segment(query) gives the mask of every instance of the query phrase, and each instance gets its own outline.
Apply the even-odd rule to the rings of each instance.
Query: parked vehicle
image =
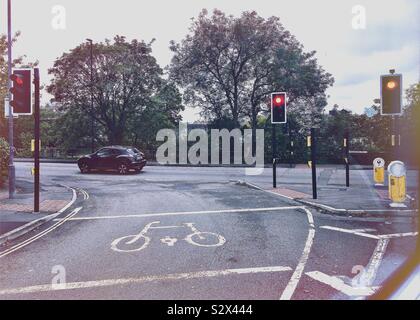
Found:
[[[146,160],[143,153],[133,147],[113,146],[109,146],[100,149],[93,154],[85,155],[78,159],[78,167],[82,173],[87,173],[94,170],[103,171],[111,170],[116,171],[120,174],[126,174],[130,171],[140,172],[146,164]]]

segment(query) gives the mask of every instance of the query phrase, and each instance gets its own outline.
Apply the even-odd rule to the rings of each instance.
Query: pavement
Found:
[[[296,168],[277,168],[277,189],[272,188],[272,181],[267,181],[253,183],[253,178],[244,179],[245,181],[256,187],[266,190],[297,201],[306,205],[311,206],[323,212],[333,214],[367,216],[373,216],[377,215],[382,216],[417,216],[417,191],[418,171],[412,170],[407,170],[407,192],[408,196],[406,200],[403,204],[405,208],[394,209],[389,205],[393,202],[389,199],[388,184],[388,177],[386,173],[385,178],[385,182],[384,186],[375,186],[372,170],[350,170],[350,187],[346,187],[345,182],[345,170],[341,167],[319,167],[317,173],[317,199],[313,199],[312,178],[311,169],[300,166]]]
[[[246,176],[244,168],[220,168],[146,167],[142,173],[123,176],[107,173],[80,174],[75,164],[42,163],[41,168],[41,180],[45,188],[63,183],[73,191],[72,204],[64,211],[35,230],[11,241],[0,248],[0,299],[210,299],[223,300],[356,299],[365,298],[380,288],[384,281],[416,251],[417,220],[407,216],[345,216],[325,214],[313,207],[271,192],[271,170],[266,170],[259,176]],[[279,168],[280,187],[307,194],[307,190],[299,187],[310,185],[306,170],[300,172]],[[19,179],[30,181],[30,163],[18,163],[16,172]],[[330,177],[340,177],[340,170],[326,179],[326,173],[319,171],[319,181],[335,182]],[[351,171],[352,183],[362,186],[362,177]]]
[[[34,213],[34,198],[33,194],[34,190],[33,184],[31,180],[18,179],[16,182],[16,193],[14,199],[9,199],[7,190],[0,191],[0,245],[7,241],[14,230],[18,229],[20,234],[22,234],[22,227],[26,225],[30,226],[34,226],[33,221],[47,221],[49,216],[58,212],[68,204],[72,198],[72,191],[65,187],[58,185],[46,185],[42,184],[40,190],[40,213]],[[34,229],[25,228],[26,231]]]

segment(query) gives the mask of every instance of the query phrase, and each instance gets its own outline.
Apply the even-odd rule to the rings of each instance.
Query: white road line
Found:
[[[418,234],[418,232],[409,232],[405,233],[400,233],[384,235],[379,235],[379,238],[384,239],[398,238],[403,237],[413,236],[417,236]]]
[[[313,228],[315,227],[314,225],[314,221],[313,216],[310,210],[304,207],[302,209],[304,210],[307,215],[309,225],[311,225],[309,226]]]
[[[358,229],[352,229],[353,231],[358,232],[366,233],[367,232],[373,232],[377,231],[377,229],[371,228],[362,228]]]
[[[366,274],[364,276],[365,281],[367,286],[372,286],[375,279],[386,250],[387,246],[389,242],[389,239],[379,239],[376,246],[368,265],[367,268]]]
[[[67,215],[66,218],[62,219],[42,232],[37,234],[34,236],[4,251],[0,252],[0,258],[1,258],[10,254],[21,248],[26,246],[47,234],[57,228],[79,212],[82,208],[83,207],[79,207]]]
[[[90,197],[88,193],[88,192],[83,189],[79,188],[78,190],[83,194],[84,198],[84,200],[88,200]]]
[[[297,266],[287,286],[281,295],[280,300],[289,300],[291,299],[302,276],[305,267],[309,257],[310,252],[312,247],[315,234],[315,231],[313,217],[311,213],[307,208],[303,208],[307,215],[310,226],[308,235],[303,252],[301,256]]]
[[[353,287],[349,285],[345,284],[343,280],[339,278],[334,276],[330,276],[319,271],[315,271],[311,272],[307,272],[306,275],[316,280],[328,285],[333,288],[351,297],[356,296],[368,296],[373,294],[379,288],[375,287]]]
[[[212,214],[235,213],[241,213],[264,212],[272,211],[287,210],[302,209],[302,206],[290,206],[288,207],[280,207],[264,208],[242,209],[227,209],[223,210],[201,211],[179,212],[153,213],[149,214],[120,215],[100,216],[79,217],[70,219],[70,221],[85,220],[93,220],[110,219],[133,218],[140,218],[151,217],[166,216],[189,215]],[[55,219],[55,221],[59,221],[62,219]]]
[[[59,286],[51,284],[40,285],[17,288],[0,290],[0,295],[4,295],[41,292],[55,291],[79,289],[93,288],[111,286],[129,284],[136,284],[155,281],[182,280],[232,275],[239,274],[248,274],[265,273],[278,272],[291,271],[291,267],[277,266],[273,266],[271,267],[264,267],[220,270],[212,271],[204,271],[184,273],[150,276],[146,276],[135,278],[110,279],[94,281],[74,282],[63,284]]]
[[[320,228],[329,230],[352,234],[368,238],[376,239],[380,239],[380,237],[378,236],[365,233],[357,231],[357,230],[346,229],[329,226],[321,226]]]

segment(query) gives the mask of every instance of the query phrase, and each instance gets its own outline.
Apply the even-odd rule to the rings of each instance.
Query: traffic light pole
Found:
[[[317,184],[316,165],[316,144],[315,129],[313,128],[311,128],[311,158],[312,178],[312,183],[313,195],[313,199],[317,199]]]
[[[10,199],[14,198],[15,192],[15,177],[14,154],[14,146],[13,123],[13,116],[12,107],[9,102],[8,112],[9,110],[8,123],[8,131],[9,153],[10,153],[9,158],[8,174],[9,182],[9,197]],[[11,101],[11,95],[10,91],[11,87],[11,80],[10,78],[12,74],[12,52],[11,19],[11,0],[8,0],[8,61],[8,89],[9,101]]]
[[[349,157],[350,149],[349,136],[349,132],[348,129],[345,133],[344,144],[345,152],[345,156],[346,174],[346,187],[350,187],[350,176]]]
[[[273,188],[277,188],[276,170],[276,166],[277,162],[276,157],[277,153],[276,148],[276,135],[275,124],[272,124],[272,150],[273,168]]]
[[[34,130],[35,145],[34,148],[34,163],[35,167],[34,182],[34,213],[39,213],[40,209],[40,82],[39,69],[35,67],[34,72],[35,99],[34,110],[34,123],[35,121]]]

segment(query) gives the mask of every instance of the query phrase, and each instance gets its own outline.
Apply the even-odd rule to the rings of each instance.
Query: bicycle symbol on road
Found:
[[[139,234],[134,235],[130,235],[115,239],[111,244],[111,249],[118,252],[133,252],[140,251],[148,247],[152,238],[146,235],[151,229],[165,229],[184,228],[188,228],[193,232],[182,239],[181,239],[192,245],[203,247],[214,247],[221,246],[227,241],[224,237],[218,234],[211,232],[204,232],[200,231],[196,228],[194,223],[184,223],[179,226],[159,226],[161,221],[153,221],[155,222],[148,223]],[[160,239],[161,243],[168,245],[169,247],[173,247],[179,239],[168,236]]]

